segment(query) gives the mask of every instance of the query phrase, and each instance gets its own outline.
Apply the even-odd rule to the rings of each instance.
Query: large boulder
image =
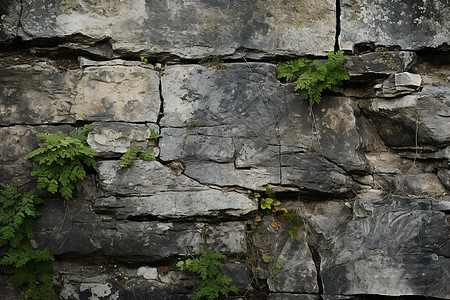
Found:
[[[446,146],[450,141],[450,135],[448,119],[450,115],[450,88],[446,87],[424,86],[422,91],[399,98],[391,99],[377,98],[370,101],[368,107],[363,104],[363,108],[369,115],[371,120],[375,123],[384,142],[389,146],[403,148],[408,147],[413,149],[418,146]]]
[[[335,230],[334,234],[328,237],[319,248],[321,260],[321,274],[325,296],[329,295],[333,300],[334,295],[376,294],[389,296],[412,295],[450,299],[448,264],[450,255],[450,229],[445,213],[448,209],[449,203],[435,201],[431,199],[418,199],[402,198],[395,196],[389,196],[382,199],[357,199],[354,204],[354,216],[353,220],[341,223]]]
[[[360,139],[357,131],[353,108],[348,98],[326,97],[322,106],[313,108],[313,114],[309,110],[306,101],[300,101],[290,85],[282,86],[276,78],[276,66],[271,64],[258,63],[224,65],[220,70],[192,65],[167,67],[162,80],[162,96],[164,100],[164,114],[160,123],[162,137],[160,143],[162,160],[181,161],[185,167],[184,174],[204,184],[212,184],[222,186],[237,186],[253,189],[260,189],[269,184],[277,185],[285,184],[298,189],[313,190],[329,193],[345,193],[352,189],[353,181],[345,172],[355,172],[362,173],[370,171],[363,153],[359,151]]]
[[[342,0],[341,5],[342,12],[341,19],[341,32],[340,43],[341,49],[352,50],[355,44],[366,43],[374,43],[378,45],[395,45],[399,46],[404,50],[417,50],[427,48],[436,48],[444,44],[449,44],[450,38],[449,22],[447,17],[450,12],[449,9],[448,0],[439,0],[430,2],[418,1],[402,1],[380,0],[371,1],[357,0]]]
[[[238,2],[205,0],[186,1],[157,1],[153,0],[113,1],[107,6],[89,1],[63,2],[55,0],[48,0],[43,3],[39,1],[26,1],[22,4],[20,37],[26,40],[59,37],[66,38],[82,45],[107,40],[115,55],[120,55],[140,53],[150,56],[161,54],[178,56],[185,58],[198,58],[214,55],[229,55],[235,57],[258,57],[282,55],[303,55],[307,54],[322,55],[334,49],[336,18],[335,1],[329,0],[323,1],[309,0],[300,4],[293,0],[278,2],[269,1],[255,2],[242,1]],[[17,18],[11,17],[3,21],[3,26],[11,32],[17,24]],[[16,3],[12,2],[5,6],[9,17]],[[2,39],[10,37],[10,33]]]
[[[72,70],[62,71],[48,63],[42,62],[37,62],[31,64],[15,65],[0,69],[0,75],[2,79],[2,88],[0,94],[0,111],[4,112],[0,121],[0,125],[23,124],[73,123],[77,121],[116,121],[139,122],[156,122],[159,114],[160,105],[159,88],[159,79],[157,73],[149,69],[136,66],[103,66]]]

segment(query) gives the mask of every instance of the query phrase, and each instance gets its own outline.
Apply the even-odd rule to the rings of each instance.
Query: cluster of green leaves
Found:
[[[144,56],[140,56],[141,61],[147,63],[148,63],[148,59]]]
[[[128,167],[134,160],[138,160],[139,159],[141,160],[152,161],[156,160],[155,156],[149,151],[148,150],[142,151],[142,147],[138,146],[131,146],[129,150],[121,156],[120,160],[122,160],[117,168],[120,170],[120,169]]]
[[[322,96],[322,91],[326,89],[337,92],[337,84],[341,81],[351,79],[344,67],[344,62],[352,58],[344,55],[343,51],[337,51],[336,53],[332,52],[328,52],[328,60],[325,62],[318,60],[313,61],[303,58],[293,60],[278,64],[278,71],[277,78],[284,78],[289,82],[296,82],[295,90],[300,92],[300,98],[302,99],[309,100],[310,106],[314,103],[320,103]]]
[[[209,300],[218,299],[219,295],[223,295],[227,297],[230,292],[238,293],[238,288],[232,283],[232,279],[221,271],[223,265],[223,261],[227,258],[223,254],[213,251],[204,251],[200,258],[181,260],[177,263],[177,267],[182,270],[187,270],[196,273],[200,276],[201,281],[190,298],[194,300],[201,299],[207,299]]]
[[[264,198],[258,193],[254,193],[255,198],[259,199],[260,206],[262,210],[264,215],[271,214],[275,216],[282,213],[282,217],[290,221],[291,225],[288,232],[290,236],[298,240],[299,239],[297,234],[299,229],[299,223],[295,214],[289,213],[286,208],[280,207],[281,202],[275,198],[275,193],[270,186],[266,186],[265,196],[268,196]],[[261,216],[257,215],[254,219],[247,222],[251,227],[252,230],[255,230],[257,225],[261,220]],[[278,222],[274,221],[271,224],[272,227],[278,227]]]
[[[254,196],[259,199],[261,209],[266,209],[271,210],[273,206],[274,207],[281,205],[281,202],[276,199],[275,197],[275,193],[270,186],[266,186],[266,191],[265,193],[267,197],[265,198],[261,198],[261,195],[258,193],[254,193]]]
[[[271,275],[273,279],[274,278],[275,278],[281,270],[284,265],[285,261],[283,259],[279,258],[276,262],[272,269]]]
[[[146,139],[151,140],[156,140],[160,138],[162,136],[158,134],[158,133],[153,130],[152,130],[148,138]]]
[[[42,215],[36,208],[36,205],[40,204],[44,201],[32,191],[21,194],[16,187],[3,184],[0,184],[0,247],[7,247],[7,252],[0,260],[0,264],[5,265],[13,266],[15,269],[13,280],[16,286],[20,287],[25,285],[29,288],[21,295],[21,299],[57,299],[50,288],[52,284],[53,271],[50,261],[54,260],[53,256],[50,249],[38,250],[32,249],[25,241],[34,237],[34,220]]]
[[[40,165],[32,171],[31,176],[38,175],[37,188],[41,189],[45,189],[54,194],[58,192],[66,200],[72,198],[75,183],[78,179],[83,180],[86,176],[85,166],[93,166],[95,163],[95,156],[98,154],[88,146],[86,141],[88,133],[93,129],[92,125],[86,125],[68,137],[61,131],[54,134],[41,133],[36,136],[44,141],[44,147],[39,148],[27,154],[25,158],[31,159]]]

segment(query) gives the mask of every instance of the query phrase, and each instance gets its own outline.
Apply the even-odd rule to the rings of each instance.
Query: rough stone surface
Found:
[[[140,122],[156,122],[160,110],[159,87],[159,79],[156,72],[144,68],[136,67],[113,66],[91,67],[84,70],[71,70],[63,72],[48,63],[40,62],[30,65],[17,65],[0,69],[0,75],[2,79],[2,89],[0,95],[0,111],[4,115],[0,120],[0,125],[21,124],[72,123],[78,120],[89,121],[117,121]]]
[[[353,108],[347,98],[327,98],[322,109],[315,109],[316,122],[312,120],[305,102],[299,101],[298,96],[291,90],[292,86],[281,86],[275,77],[275,66],[270,64],[250,63],[248,64],[233,64],[222,70],[217,70],[200,66],[172,66],[167,68],[162,79],[162,93],[164,100],[164,116],[161,120],[161,160],[181,160],[185,165],[185,174],[205,184],[212,184],[222,186],[239,186],[254,189],[259,189],[268,184],[285,184],[302,189],[344,193],[351,189],[352,179],[344,175],[344,170],[352,172],[365,172],[369,169],[364,156],[359,150],[360,140],[356,127]],[[326,157],[322,160],[312,153],[312,149]],[[313,127],[317,128],[318,137],[314,134]],[[336,142],[344,139],[348,142],[344,144]],[[298,160],[304,161],[303,165],[298,165]],[[253,82],[258,82],[256,88]]]
[[[372,52],[356,56],[352,56],[352,59],[345,62],[345,66],[350,76],[358,76],[370,74],[393,74],[404,71],[409,69],[417,56],[414,52],[400,51],[378,51],[376,52]]]
[[[354,210],[354,219],[339,226],[336,233],[326,245],[319,251],[322,259],[321,270],[324,293],[330,295],[348,295],[364,293],[395,296],[402,295],[418,295],[448,299],[450,294],[448,283],[449,279],[448,269],[450,245],[450,229],[444,213],[434,208],[434,201],[430,199],[411,199],[395,197],[387,197],[383,199],[359,199],[355,201]]]
[[[169,54],[187,58],[199,58],[211,55],[231,55],[237,57],[248,56],[259,57],[263,56],[312,54],[320,55],[333,50],[336,24],[334,0],[320,1],[310,0],[300,4],[291,0],[280,3],[269,1],[255,2],[241,1],[234,2],[224,1],[210,1],[198,0],[186,2],[178,1],[114,1],[108,7],[88,1],[65,1],[48,0],[43,4],[38,1],[25,1],[23,5],[20,36],[25,39],[60,37],[70,37],[76,40],[76,35],[83,37],[82,42],[109,40],[114,54],[124,54],[141,53],[149,56],[157,54]],[[18,25],[15,19],[2,21],[3,27],[12,27]],[[249,54],[245,53],[245,49],[249,49]]]
[[[114,266],[110,268],[105,266],[97,266],[69,263],[54,263],[56,283],[61,290],[59,295],[59,299],[75,299],[79,300],[84,299],[109,299],[113,300],[126,299],[136,300],[143,299],[150,299],[155,300],[159,299],[178,300],[186,300],[189,298],[182,289],[174,285],[167,283],[163,283],[157,280],[147,279],[136,274],[136,269]]]
[[[95,212],[111,215],[118,219],[160,218],[172,218],[176,219],[190,217],[213,217],[218,218],[241,217],[257,210],[257,204],[246,196],[237,193],[229,192],[225,193],[218,190],[210,190],[190,192],[189,191],[179,192],[168,191],[145,197],[128,197],[118,198],[114,197],[100,198],[96,201]]]
[[[433,144],[444,145],[450,142],[449,120],[450,114],[450,89],[445,87],[424,86],[421,92],[416,93],[392,100],[378,99],[372,100],[368,111],[371,115],[372,122],[373,120],[378,128],[381,136],[387,145],[397,147],[411,147],[416,145],[416,129],[417,131],[417,142],[421,145]]]
[[[0,7],[0,42],[10,40],[16,37],[19,23],[20,19],[21,2],[16,0],[4,0]]]
[[[129,167],[117,170],[120,161],[114,160],[100,162],[97,166],[101,186],[105,196],[109,196],[113,195],[130,197],[131,196],[142,196],[151,195],[162,192],[171,191],[173,192],[202,191],[208,190],[208,187],[197,182],[184,175],[178,175],[167,167],[156,161],[147,161],[137,160],[132,163]]]
[[[156,122],[159,112],[160,107],[159,90],[159,79],[157,73],[148,69],[137,67],[113,66],[103,66],[86,68],[77,86],[76,95],[73,104],[71,108],[71,112],[77,120],[102,121],[152,122]]]
[[[0,182],[7,184],[12,184],[22,186],[29,184],[33,179],[29,174],[36,165],[31,161],[25,159],[25,155],[39,147],[41,141],[35,135],[39,133],[53,133],[60,131],[67,133],[73,132],[75,128],[66,125],[58,126],[29,126],[15,125],[17,126],[3,127],[0,128],[0,139],[2,142],[0,145],[0,156],[1,160],[0,169]]]
[[[284,264],[277,275],[268,278],[268,287],[271,292],[305,293],[319,293],[319,288],[317,282],[317,274],[316,269],[310,250],[305,242],[300,241],[290,238],[284,246],[279,256],[274,261],[283,260]]]
[[[92,124],[94,128],[89,134],[87,142],[89,146],[103,156],[111,156],[115,154],[122,154],[128,151],[131,146],[138,146],[145,150],[149,147],[154,154],[159,155],[159,149],[150,145],[149,137],[151,132],[159,133],[159,127],[155,124],[150,124],[146,125],[142,124],[131,124],[115,122],[95,122]]]
[[[342,0],[341,5],[342,12],[341,19],[341,32],[340,45],[341,49],[351,50],[355,44],[364,43],[374,43],[378,45],[398,45],[404,50],[416,50],[428,47],[435,48],[445,43],[449,44],[450,38],[449,21],[447,17],[450,12],[448,0],[443,0],[433,1],[428,3],[423,1],[401,1],[377,0],[368,2],[361,0]]]
[[[319,300],[322,298],[318,295],[298,294],[288,293],[270,293],[267,299],[270,300]]]
[[[421,83],[421,76],[417,74],[413,74],[408,72],[403,72],[401,73],[392,74],[380,85],[376,85],[374,89],[380,89],[376,91],[376,96],[383,97],[387,97],[387,98],[410,94],[415,91],[420,87]]]

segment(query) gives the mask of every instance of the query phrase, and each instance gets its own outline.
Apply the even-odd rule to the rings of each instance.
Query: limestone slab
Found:
[[[373,43],[377,45],[398,45],[404,50],[417,50],[425,48],[436,48],[450,41],[450,24],[447,16],[450,14],[448,0],[441,0],[429,2],[425,1],[401,1],[379,0],[372,1],[356,0],[343,0],[341,3],[341,32],[340,43],[341,49],[351,50],[355,44],[364,43]]]
[[[114,0],[107,5],[86,0],[81,1],[65,1],[47,0],[43,3],[40,1],[30,0],[23,3],[21,23],[22,27],[21,37],[25,39],[78,36],[84,42],[109,40],[115,55],[127,55],[139,53],[147,56],[166,54],[187,58],[198,58],[217,55],[229,55],[235,57],[249,56],[258,57],[281,55],[302,55],[307,54],[322,55],[333,49],[335,32],[335,2],[330,0],[323,1],[309,0],[301,3],[291,0],[281,2],[275,1],[212,1],[208,0],[178,1],[139,0],[125,1]]]
[[[413,295],[449,299],[449,285],[448,260],[450,248],[450,231],[445,214],[440,208],[433,199],[418,199],[402,198],[395,196],[389,196],[383,199],[356,199],[354,206],[355,216],[353,220],[347,222],[338,227],[334,237],[319,250],[322,261],[321,266],[321,272],[325,295],[343,295],[374,294],[390,296]]]
[[[137,219],[156,218],[163,219],[170,218],[175,219],[188,218],[211,217],[220,218],[241,217],[257,210],[258,204],[246,196],[233,192],[224,192],[212,190],[189,192],[191,191],[177,192],[162,192],[153,196],[143,197],[125,197],[121,198],[111,197],[97,199],[95,206],[95,212],[102,214],[113,215],[117,219]]]
[[[144,68],[133,66],[110,66],[92,67],[84,69],[68,70],[61,71],[49,63],[41,62],[37,62],[29,64],[15,65],[0,69],[2,80],[0,84],[0,112],[3,116],[0,120],[0,125],[21,124],[33,124],[74,123],[78,121],[116,121],[139,122],[156,122],[159,114],[160,105],[159,88],[159,80],[157,72]]]

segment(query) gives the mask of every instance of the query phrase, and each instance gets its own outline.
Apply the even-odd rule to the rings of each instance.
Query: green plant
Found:
[[[54,260],[53,256],[50,249],[36,250],[32,249],[24,240],[34,238],[34,220],[42,215],[36,208],[36,205],[40,204],[44,201],[34,193],[34,190],[21,194],[16,187],[0,183],[0,247],[7,247],[7,252],[0,260],[0,265],[7,265],[15,267],[13,281],[18,288],[25,285],[29,288],[23,292],[21,296],[22,299],[56,299],[50,288],[52,283],[53,271],[50,261]]]
[[[142,56],[140,56],[141,61],[147,63],[148,63],[148,59],[146,57]]]
[[[151,140],[156,140],[162,136],[160,135],[153,130],[152,130],[149,137],[146,139]]]
[[[305,58],[297,59],[278,64],[278,71],[277,78],[284,78],[289,82],[296,82],[295,90],[300,92],[300,98],[302,99],[309,100],[310,106],[314,103],[320,103],[322,96],[322,91],[326,89],[337,92],[336,85],[341,81],[351,79],[344,67],[344,61],[352,58],[344,55],[343,51],[337,51],[336,53],[332,52],[328,52],[328,60],[324,62],[317,60],[312,61]]]
[[[200,282],[191,297],[191,299],[195,300],[204,298],[209,300],[218,299],[219,295],[221,294],[227,297],[230,292],[238,293],[238,288],[232,283],[232,279],[221,271],[223,265],[223,261],[227,258],[223,254],[213,251],[204,251],[199,258],[182,260],[177,263],[177,267],[182,270],[187,270],[196,273],[200,276]]]
[[[285,261],[282,259],[278,259],[275,265],[273,266],[271,274],[272,278],[275,278],[276,276],[280,271],[284,265]]]
[[[298,240],[299,239],[297,234],[299,229],[299,223],[296,216],[294,214],[288,213],[287,209],[280,207],[281,204],[282,203],[275,198],[275,193],[270,186],[266,186],[266,190],[265,194],[269,197],[264,198],[263,199],[259,193],[254,193],[254,196],[259,200],[261,209],[263,210],[263,214],[267,215],[271,214],[275,216],[281,212],[283,213],[282,216],[283,217],[291,222],[290,228],[288,232],[290,236]],[[255,231],[257,224],[261,221],[260,217],[257,221],[256,217],[255,220],[251,220],[246,223],[253,227],[250,228]],[[278,223],[274,220],[271,224],[272,227],[277,227]]]
[[[187,126],[188,130],[191,130],[197,127],[198,126],[198,122],[196,120],[194,121]]]
[[[152,161],[156,160],[155,156],[150,152],[148,150],[142,151],[142,147],[138,146],[131,146],[129,150],[121,156],[120,160],[122,160],[117,168],[117,169],[121,169],[127,167],[135,160],[142,159],[140,160]]]
[[[31,159],[39,164],[39,167],[33,169],[31,176],[38,175],[37,189],[45,189],[54,194],[58,191],[65,200],[71,199],[74,189],[74,184],[78,179],[83,180],[86,176],[85,166],[92,166],[96,163],[94,157],[98,154],[88,146],[86,141],[88,133],[93,129],[92,125],[86,125],[68,137],[61,131],[54,134],[41,133],[36,136],[44,141],[44,147],[39,148],[27,154],[25,158]]]
[[[260,200],[260,206],[262,210],[267,209],[271,210],[273,205],[273,207],[275,207],[281,205],[281,202],[275,199],[275,194],[272,189],[268,186],[266,186],[266,192],[265,192],[268,197],[266,198],[261,198],[261,195],[258,193],[254,193],[254,196]]]

